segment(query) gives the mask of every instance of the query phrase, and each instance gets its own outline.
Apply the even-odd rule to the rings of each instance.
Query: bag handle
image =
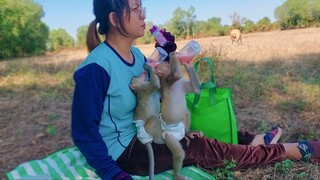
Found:
[[[201,89],[209,89],[209,99],[210,103],[212,106],[216,104],[215,103],[214,95],[216,91],[216,87],[215,80],[213,75],[214,69],[214,65],[213,61],[209,58],[208,57],[204,57],[202,58],[194,64],[194,68],[197,73],[198,73],[198,68],[201,61],[205,61],[208,65],[209,63],[210,75],[210,80],[209,80],[205,82],[201,83],[200,88]],[[197,105],[200,99],[200,94],[195,94],[193,105]]]

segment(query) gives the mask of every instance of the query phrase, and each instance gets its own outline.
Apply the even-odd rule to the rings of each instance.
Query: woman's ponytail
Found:
[[[91,22],[88,28],[87,34],[86,37],[87,50],[90,52],[96,47],[100,44],[101,44],[101,40],[98,34],[97,29],[97,24],[96,20],[95,20]]]

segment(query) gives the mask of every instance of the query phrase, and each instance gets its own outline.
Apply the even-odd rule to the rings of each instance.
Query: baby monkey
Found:
[[[186,103],[185,95],[188,93],[200,93],[200,83],[193,66],[192,62],[187,63],[183,62],[182,63],[186,69],[189,77],[189,80],[182,78],[182,73],[180,64],[176,52],[172,52],[168,55],[170,56],[169,62],[165,61],[158,65],[155,70],[157,74],[160,78],[161,98],[162,96],[161,109],[161,117],[160,115],[161,126],[163,133],[162,135],[165,142],[172,153],[173,157],[173,169],[174,179],[185,179],[180,173],[185,155],[185,153],[179,141],[185,137],[186,133],[191,138],[195,136],[203,136],[202,132],[189,132],[190,126],[190,113],[187,108]]]
[[[135,112],[135,117],[134,117],[138,132],[138,139],[147,147],[149,159],[149,178],[153,180],[154,170],[154,156],[151,144],[152,141],[159,144],[166,144],[170,150],[173,156],[173,165],[174,179],[184,179],[180,172],[185,154],[179,141],[185,136],[185,131],[189,132],[190,122],[190,115],[186,106],[185,93],[200,93],[200,84],[197,76],[194,70],[192,63],[184,63],[189,76],[189,80],[183,79],[180,64],[175,53],[171,53],[169,62],[166,61],[157,66],[156,70],[161,79],[159,83],[159,77],[155,75],[153,67],[145,62],[144,68],[150,73],[150,83],[146,79],[146,75],[144,72],[139,76],[132,79],[130,87],[137,97],[138,103]],[[161,111],[162,121],[159,120],[160,104],[159,98],[153,93],[158,93],[161,84],[162,96]],[[202,136],[202,133],[190,132],[188,136],[192,137],[195,135]]]
[[[137,129],[137,138],[144,144],[145,144],[148,152],[149,162],[149,179],[154,179],[154,157],[153,150],[151,144],[153,142],[160,144],[164,144],[165,143],[162,137],[162,132],[160,124],[159,116],[160,110],[160,103],[159,94],[160,86],[159,77],[155,74],[153,66],[145,62],[144,68],[150,75],[150,81],[147,80],[146,76],[146,72],[142,73],[140,76],[132,78],[130,85],[130,89],[134,92],[137,98],[137,106],[136,106],[134,118]]]

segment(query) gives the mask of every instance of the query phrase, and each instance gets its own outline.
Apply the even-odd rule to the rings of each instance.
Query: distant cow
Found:
[[[232,44],[235,45],[242,44],[242,42],[241,33],[239,29],[233,29],[230,31],[230,35],[232,42]]]

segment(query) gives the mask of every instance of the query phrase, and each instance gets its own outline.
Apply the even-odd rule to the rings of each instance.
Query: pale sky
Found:
[[[147,16],[146,21],[150,21],[156,24],[162,24],[171,19],[174,10],[179,7],[184,10],[188,10],[192,5],[195,9],[196,20],[201,20],[205,21],[213,17],[219,17],[222,21],[222,25],[231,25],[230,15],[234,13],[234,12],[247,19],[257,22],[264,17],[268,17],[272,22],[275,21],[274,14],[275,8],[283,4],[286,0],[142,0],[143,5],[147,10]],[[77,29],[81,26],[89,24],[94,18],[92,10],[93,9],[92,0],[33,0],[43,6],[45,14],[42,20],[44,22],[49,26],[50,30],[61,28],[65,29],[69,34],[75,38]]]

